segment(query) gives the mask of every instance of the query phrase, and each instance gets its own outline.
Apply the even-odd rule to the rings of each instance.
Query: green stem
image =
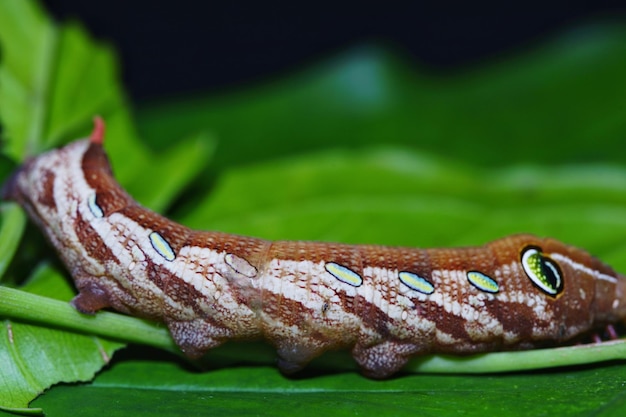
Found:
[[[566,366],[572,366],[626,359],[626,339],[621,339],[600,343],[579,345],[547,349],[540,349],[512,352],[499,352],[461,357],[449,355],[434,355],[413,359],[404,370],[411,372],[454,373],[465,373],[463,374],[515,372],[551,368]]]
[[[26,416],[35,415],[43,415],[43,409],[41,408],[30,408],[12,407],[8,407],[0,406],[0,411],[4,411],[10,413],[20,415],[28,415]]]
[[[402,370],[406,373],[434,373],[475,374],[516,372],[570,366],[584,365],[594,363],[626,359],[626,338],[602,343],[580,345],[547,349],[538,349],[525,351],[505,352],[497,352],[464,356],[442,355],[426,355],[413,358]],[[265,344],[255,343],[230,343],[211,350],[210,356],[214,361],[224,365],[237,362],[244,358],[248,361],[263,364],[270,364],[275,362],[276,355],[275,350]],[[309,367],[314,368],[338,370],[354,370],[358,368],[348,351],[330,351],[315,360]]]
[[[108,312],[100,312],[94,315],[86,315],[78,312],[66,302],[56,300],[14,289],[0,286],[0,316],[20,321],[27,321],[47,325],[51,327],[61,327],[74,331],[126,342],[143,344],[174,352],[178,351],[167,329],[162,325],[135,318]]]

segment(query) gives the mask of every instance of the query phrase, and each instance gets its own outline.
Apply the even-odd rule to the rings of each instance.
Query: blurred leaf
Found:
[[[524,53],[478,66],[473,70],[439,76],[419,71],[411,71],[406,62],[377,47],[361,47],[293,76],[225,96],[211,96],[149,104],[139,109],[139,128],[147,136],[162,143],[201,128],[212,129],[220,141],[213,169],[220,170],[239,165],[331,147],[352,149],[374,145],[396,145],[437,154],[475,166],[500,166],[516,163],[626,162],[626,153],[613,151],[626,135],[626,84],[622,82],[626,69],[626,26],[598,25],[579,28]]]
[[[228,171],[216,185],[212,193],[180,219],[193,228],[205,228],[272,239],[301,239],[358,243],[372,243],[420,247],[477,245],[510,234],[523,232],[554,237],[587,249],[621,270],[626,270],[626,185],[626,169],[607,165],[586,165],[550,167],[515,166],[497,169],[476,167],[397,149],[370,150],[343,152],[334,151]]]
[[[151,158],[150,166],[159,170],[163,174],[156,178],[152,178],[143,173],[135,178],[135,185],[152,188],[159,191],[153,193],[151,199],[143,203],[157,211],[163,211],[195,176],[203,168],[208,164],[214,150],[215,144],[206,133],[191,135],[183,142],[170,148],[169,150]]]
[[[5,257],[0,260],[0,281],[1,283],[9,262],[13,257],[16,250],[26,222],[26,216],[22,209],[15,203],[4,203],[0,205],[0,252]]]

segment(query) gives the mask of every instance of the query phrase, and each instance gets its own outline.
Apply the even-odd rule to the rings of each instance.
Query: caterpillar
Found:
[[[2,198],[17,201],[46,235],[72,276],[79,293],[71,302],[82,313],[93,313],[104,308],[164,322],[181,350],[193,359],[228,340],[263,338],[277,348],[278,366],[286,373],[297,371],[326,350],[348,348],[367,377],[385,378],[400,370],[410,357],[427,353],[465,354],[498,350],[525,349],[560,343],[626,317],[626,279],[584,251],[552,239],[518,234],[477,247],[430,249],[292,241],[271,241],[216,232],[192,230],[140,206],[116,182],[103,148],[104,122],[98,117],[91,137],[43,154],[24,163],[5,184]]]

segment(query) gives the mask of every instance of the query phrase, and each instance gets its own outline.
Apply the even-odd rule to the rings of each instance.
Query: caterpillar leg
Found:
[[[79,288],[79,294],[74,297],[71,302],[71,305],[79,311],[86,314],[93,314],[99,310],[111,306],[111,304],[108,292],[93,282],[89,282],[81,288]]]
[[[281,343],[277,349],[278,359],[277,364],[281,372],[288,375],[297,372],[303,368],[313,359],[321,354],[326,349],[323,347],[315,346],[309,346],[302,344],[292,342],[286,343],[288,342]]]
[[[168,328],[174,340],[184,354],[191,359],[197,359],[204,355],[210,349],[219,346],[229,337],[228,333],[228,329],[217,327],[202,319],[196,319],[188,321],[174,321],[166,320]]]
[[[281,340],[271,339],[267,340],[276,347],[278,358],[277,365],[282,372],[287,375],[295,373],[305,367],[309,362],[327,351],[332,350],[342,349],[347,347],[346,343],[342,341],[339,342],[330,338],[326,339],[322,339],[318,334],[309,336],[303,335],[296,337],[292,336],[279,339]]]
[[[421,348],[420,346],[399,341],[386,341],[379,344],[368,346],[357,344],[352,351],[353,356],[365,375],[371,378],[380,379],[387,378],[401,369],[411,357],[420,352]]]

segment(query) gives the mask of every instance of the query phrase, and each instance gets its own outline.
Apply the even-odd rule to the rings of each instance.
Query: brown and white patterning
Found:
[[[189,357],[197,357],[226,340],[264,338],[277,348],[281,370],[294,372],[327,349],[351,348],[354,357],[367,375],[381,379],[399,370],[411,356],[432,352],[463,354],[496,350],[522,349],[561,342],[626,317],[626,279],[583,251],[550,239],[524,235],[509,236],[480,247],[452,249],[421,249],[292,241],[270,241],[221,233],[192,230],[139,206],[115,181],[102,145],[104,125],[98,118],[91,139],[80,140],[27,161],[5,185],[4,197],[19,202],[44,232],[72,274],[79,292],[72,302],[77,309],[88,314],[109,306],[121,312],[166,322],[176,343]]]

